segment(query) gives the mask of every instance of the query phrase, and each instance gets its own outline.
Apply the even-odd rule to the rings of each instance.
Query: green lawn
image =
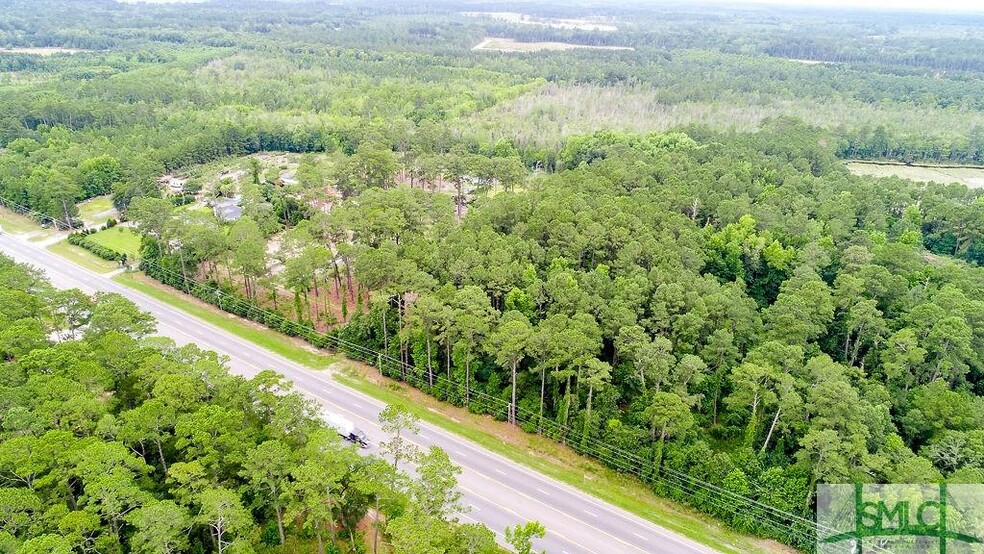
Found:
[[[169,287],[162,285],[139,273],[121,273],[113,278],[117,282],[179,309],[297,363],[316,369],[324,369],[337,361],[338,357],[317,353],[297,339],[291,339],[281,334],[223,312]]]
[[[191,212],[195,212],[207,214],[211,214],[212,210],[209,206],[195,203],[190,203],[178,207],[177,209],[186,211]]]
[[[128,258],[132,260],[139,257],[140,246],[141,242],[140,235],[132,229],[127,227],[116,226],[93,234],[88,236],[87,240],[118,252],[127,254]]]
[[[4,208],[0,208],[0,227],[5,232],[16,234],[24,234],[36,231],[41,231],[44,229],[34,221],[26,217]]]
[[[111,195],[106,195],[93,198],[79,204],[80,217],[87,223],[93,225],[102,225],[111,215],[101,215],[113,208]]]
[[[48,250],[61,256],[83,267],[99,273],[107,273],[120,267],[116,262],[105,260],[80,247],[68,244],[68,242],[63,240],[47,247]]]

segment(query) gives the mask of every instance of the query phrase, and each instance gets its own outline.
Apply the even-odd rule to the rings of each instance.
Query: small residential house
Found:
[[[235,221],[241,217],[243,212],[241,204],[242,199],[240,195],[229,198],[217,198],[212,203],[213,215],[221,222],[230,222]]]

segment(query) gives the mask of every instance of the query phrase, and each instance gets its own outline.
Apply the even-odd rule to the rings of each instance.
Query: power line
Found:
[[[692,496],[700,496],[703,492],[702,504],[717,508],[734,518],[750,517],[754,524],[775,532],[777,537],[794,536],[808,543],[815,543],[817,523],[809,519],[726,489],[667,466],[652,468],[652,461],[585,434],[572,441],[570,436],[577,436],[578,431],[551,419],[543,418],[522,406],[516,406],[515,415],[518,422],[547,430],[547,435],[562,443],[589,453],[609,467],[651,484],[662,484]],[[163,266],[157,260],[143,259],[141,264],[175,280],[181,284],[181,290],[196,297],[195,288],[202,287],[222,306],[221,299],[247,313],[261,314],[263,324],[278,323],[281,330],[285,328],[308,341],[325,345],[352,355],[384,372],[388,368],[402,380],[419,389],[434,389],[439,385],[462,391],[467,397],[478,400],[500,410],[508,410],[511,402],[447,378],[438,372],[433,372],[425,378],[416,374],[424,369],[405,362],[390,355],[315,329],[255,304],[237,295],[226,292],[217,284],[202,283]],[[14,205],[14,212],[47,218],[57,224],[64,221],[34,211],[22,205],[0,198],[0,206]]]

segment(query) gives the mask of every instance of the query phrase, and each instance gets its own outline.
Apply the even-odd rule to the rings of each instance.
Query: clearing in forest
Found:
[[[550,83],[515,98],[501,102],[485,110],[462,118],[460,132],[478,132],[495,140],[506,138],[522,143],[558,148],[569,135],[588,133],[605,128],[635,132],[664,131],[682,125],[697,124],[723,130],[756,131],[765,118],[783,115],[801,119],[809,124],[825,128],[895,126],[930,135],[941,128],[955,135],[968,136],[976,126],[984,126],[984,114],[975,112],[953,112],[913,106],[872,105],[849,99],[829,101],[801,98],[777,98],[765,99],[755,95],[736,95],[716,100],[681,100],[673,90],[646,85],[611,85],[581,84],[577,85]]]
[[[853,174],[880,177],[894,176],[918,182],[934,182],[943,184],[960,183],[972,188],[984,188],[984,167],[956,166],[909,165],[890,163],[849,162],[845,165]]]
[[[613,50],[635,50],[631,47],[583,45],[563,42],[521,42],[514,39],[506,38],[487,37],[473,47],[473,50],[485,50],[507,52],[561,51],[567,50],[578,49]]]
[[[617,30],[617,26],[590,19],[583,18],[575,19],[549,18],[541,18],[515,12],[462,12],[462,16],[475,17],[487,17],[511,23],[542,26],[565,29],[572,29],[586,31],[597,31],[612,32]]]
[[[29,54],[43,56],[48,56],[61,53],[72,54],[82,52],[85,50],[69,48],[47,47],[17,47],[13,48],[0,48],[0,54],[4,53],[23,54]]]
[[[118,217],[118,214],[114,208],[112,202],[112,197],[109,195],[103,195],[86,200],[78,205],[81,218],[89,225],[99,226],[105,224],[108,219]]]

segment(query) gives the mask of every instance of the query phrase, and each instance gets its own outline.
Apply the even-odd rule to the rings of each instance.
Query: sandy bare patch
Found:
[[[513,39],[488,37],[472,48],[475,50],[481,50],[507,52],[561,51],[577,49],[616,50],[626,50],[630,51],[635,49],[630,47],[582,45],[577,44],[560,42],[521,42]]]

